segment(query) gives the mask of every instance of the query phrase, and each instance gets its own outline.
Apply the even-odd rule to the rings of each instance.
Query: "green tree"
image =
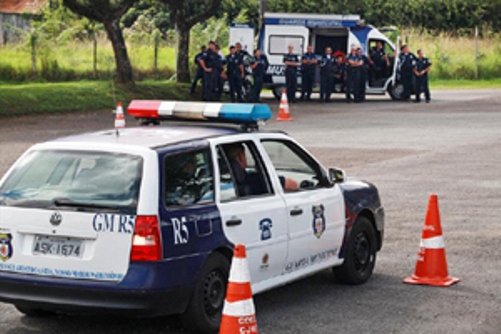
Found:
[[[117,72],[117,81],[124,84],[133,84],[133,76],[132,69],[128,55],[126,45],[123,36],[122,29],[120,25],[121,17],[139,0],[63,0],[64,5],[74,12],[96,22],[102,23],[111,42],[114,53]]]
[[[177,74],[177,82],[190,82],[189,61],[190,29],[198,23],[206,20],[215,15],[221,6],[222,0],[186,0],[182,1],[176,0],[159,0],[167,5],[171,15],[171,20],[175,23],[177,30],[177,47],[178,53],[176,62]]]

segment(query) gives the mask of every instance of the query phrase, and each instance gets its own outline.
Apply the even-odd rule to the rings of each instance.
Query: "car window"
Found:
[[[102,207],[130,212],[135,212],[142,172],[142,157],[123,154],[115,154],[104,152],[52,151],[36,151],[29,154],[22,159],[0,190],[0,202],[6,205],[41,208],[53,208],[60,207],[64,209],[98,209]]]
[[[185,206],[197,204],[205,204],[214,202],[213,175],[210,160],[210,153],[208,147],[207,149],[185,152],[165,156],[164,166],[165,174],[165,203],[167,207],[180,206]]]
[[[321,169],[315,161],[303,150],[292,142],[275,140],[263,140],[262,143],[265,150],[270,158],[283,186],[285,185],[286,179],[291,179],[299,186],[299,190],[314,189],[325,186],[325,178],[322,173]]]
[[[222,201],[237,198],[271,194],[272,193],[267,174],[264,169],[262,161],[253,142],[247,141],[241,142],[225,144],[218,146],[218,166],[221,178],[220,193],[220,197]]]

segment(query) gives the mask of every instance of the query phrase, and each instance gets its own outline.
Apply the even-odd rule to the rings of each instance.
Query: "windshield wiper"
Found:
[[[118,210],[119,209],[115,206],[100,204],[84,202],[77,202],[69,199],[61,198],[57,198],[53,201],[56,206],[75,207],[75,208],[102,209]]]

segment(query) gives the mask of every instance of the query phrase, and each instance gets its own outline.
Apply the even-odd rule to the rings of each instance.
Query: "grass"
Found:
[[[438,79],[443,80],[472,80],[477,78],[483,80],[490,80],[501,78],[501,59],[499,56],[501,53],[501,35],[497,34],[493,34],[478,38],[478,62],[477,71],[475,68],[475,39],[472,37],[459,37],[444,33],[437,35],[433,35],[415,30],[402,30],[403,41],[409,44],[411,51],[415,53],[419,49],[423,49],[425,56],[429,58],[433,64],[430,74],[430,80]],[[476,78],[476,71],[478,75]]]
[[[468,80],[464,79],[454,80],[430,80],[430,88],[436,90],[467,89],[501,89],[501,78],[497,79],[487,80]]]
[[[458,37],[445,33],[434,35],[411,29],[402,30],[402,40],[408,44],[414,53],[418,49],[423,49],[427,57],[432,61],[433,65],[430,75],[430,80],[472,80],[476,78],[490,81],[501,77],[501,34],[494,34],[484,30],[484,36],[478,39],[478,65],[475,69],[475,42],[473,37]],[[65,81],[94,80],[92,65],[92,42],[79,42],[74,41],[66,43],[54,43],[46,42],[38,47],[38,76],[34,76],[31,69],[31,56],[30,49],[25,43],[11,44],[0,47],[0,83],[39,81],[60,82]],[[153,71],[154,57],[154,47],[144,41],[136,42],[131,40],[127,43],[128,51],[136,80],[142,80],[154,78],[166,79],[171,77],[175,71],[175,51],[172,46],[164,42],[160,46],[158,58],[158,74]],[[98,79],[111,79],[114,75],[115,62],[111,46],[107,38],[101,37],[98,43]],[[209,38],[196,29],[192,33],[193,39],[198,41],[202,36]],[[194,48],[191,53],[195,54],[198,50]],[[190,57],[190,66],[194,66]]]
[[[120,87],[113,87],[109,81],[82,81],[67,83],[44,83],[9,85],[2,85],[0,92],[0,117],[14,116],[30,114],[51,113],[60,113],[76,111],[84,111],[114,109],[118,100],[126,105],[133,99],[174,99],[187,100],[192,99],[188,94],[189,86],[165,81],[148,81],[137,83],[134,88]]]
[[[53,82],[76,81],[84,79],[94,80],[93,65],[93,48],[91,42],[74,42],[66,44],[53,44],[47,43],[37,48],[37,77],[32,73],[31,49],[23,43],[0,46],[0,83],[4,82],[49,81]],[[164,45],[159,48],[158,59],[158,74],[154,70],[154,47],[142,44],[134,45],[128,44],[128,52],[133,69],[134,75],[138,80],[149,78],[169,78],[174,74],[175,62],[175,48]],[[100,40],[97,49],[97,75],[98,79],[109,79],[115,75],[115,62],[111,44],[106,40]]]

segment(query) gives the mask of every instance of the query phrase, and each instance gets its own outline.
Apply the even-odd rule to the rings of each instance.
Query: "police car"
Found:
[[[345,178],[344,171],[325,168],[299,144],[284,133],[259,131],[258,124],[272,116],[267,105],[133,101],[127,111],[144,123],[156,123],[166,118],[205,121],[204,125],[187,123],[165,126],[150,126],[95,132],[58,139],[35,145],[23,154],[0,181],[0,301],[14,304],[21,313],[34,316],[47,313],[122,313],[141,316],[180,314],[191,331],[215,332],[219,325],[233,246],[237,243],[246,244],[253,293],[259,293],[331,267],[337,280],[350,284],[363,284],[371,275],[383,241],[384,213],[376,187],[369,183]],[[208,120],[241,125],[207,125]]]

